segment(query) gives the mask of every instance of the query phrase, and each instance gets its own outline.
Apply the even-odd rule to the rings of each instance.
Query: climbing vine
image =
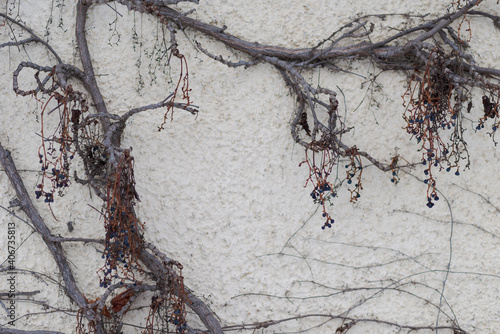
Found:
[[[139,161],[132,148],[124,148],[121,141],[129,120],[143,111],[162,109],[163,117],[158,120],[158,131],[165,129],[172,120],[175,108],[197,116],[199,111],[192,100],[187,58],[180,48],[191,47],[210,58],[230,67],[258,66],[263,63],[275,67],[296,101],[290,126],[291,138],[305,150],[301,166],[309,170],[304,184],[313,201],[321,210],[324,231],[335,223],[335,198],[346,195],[353,204],[359,201],[363,190],[362,176],[369,165],[392,174],[391,181],[396,185],[400,180],[399,173],[417,165],[423,165],[427,207],[432,208],[440,198],[437,188],[437,173],[444,171],[460,175],[460,171],[470,167],[471,156],[464,135],[471,110],[479,105],[482,117],[471,121],[476,132],[486,129],[493,139],[499,126],[500,74],[498,70],[480,67],[468,45],[472,37],[471,17],[490,19],[498,26],[500,17],[474,10],[482,0],[451,2],[450,13],[434,18],[420,17],[422,23],[399,31],[383,40],[372,38],[376,26],[372,21],[380,21],[393,14],[361,16],[344,25],[313,47],[293,49],[249,42],[225,32],[226,28],[204,23],[175,7],[176,3],[199,1],[116,0],[129,10],[156,18],[161,31],[152,51],[143,51],[134,22],[132,42],[141,54],[137,63],[140,68],[142,54],[151,61],[147,69],[154,82],[158,63],[168,70],[175,66],[177,70],[172,89],[158,102],[120,112],[111,111],[99,87],[86,37],[86,22],[91,6],[108,5],[109,1],[79,0],[76,6],[75,35],[80,63],[65,62],[45,39],[41,38],[16,14],[14,1],[8,3],[7,14],[1,14],[0,30],[9,40],[0,44],[0,49],[38,44],[50,54],[51,64],[43,66],[31,61],[22,61],[13,72],[13,89],[16,94],[35,99],[39,104],[40,144],[33,154],[38,159],[40,180],[30,194],[23,185],[10,154],[0,146],[0,159],[16,190],[20,205],[43,238],[57,263],[65,284],[61,287],[77,307],[75,328],[77,333],[121,333],[125,315],[138,297],[150,292],[145,314],[146,325],[140,332],[147,334],[170,332],[182,333],[206,331],[192,329],[188,323],[188,310],[193,310],[210,333],[222,333],[223,328],[216,316],[185,284],[182,264],[170,258],[145,239],[144,222],[137,216],[136,207],[141,197],[136,188],[135,166]],[[359,143],[348,144],[344,135],[354,130],[339,109],[350,110],[338,101],[336,89],[311,84],[304,75],[308,71],[325,68],[334,72],[349,71],[338,66],[340,61],[366,59],[385,71],[398,71],[407,75],[407,86],[402,88],[402,117],[410,140],[416,141],[421,157],[419,161],[410,161],[397,154],[384,161],[365,151]],[[78,287],[61,244],[67,240],[55,238],[31,202],[31,196],[44,201],[50,206],[76,184],[88,186],[102,201],[102,206],[94,209],[99,213],[103,226],[102,239],[89,241],[99,250],[103,261],[95,282],[102,292],[100,296],[86,296]],[[357,324],[370,321],[412,331],[450,329],[457,333],[465,333],[451,315],[451,326],[440,326],[439,319],[442,304],[440,299],[438,318],[434,326],[411,327],[380,320],[349,317],[347,311],[330,319],[343,319],[336,332],[344,333]],[[245,60],[233,62],[213,53],[198,41],[190,46],[180,45],[177,39],[178,31],[202,35],[225,46],[239,55],[244,54]],[[110,44],[118,44],[122,36],[117,27],[119,16],[114,6],[115,14],[110,26]],[[19,75],[34,70],[31,89],[20,87]],[[276,324],[269,322],[238,328],[255,330]],[[82,164],[84,175],[78,175],[73,166],[78,159]],[[481,103],[474,101],[474,89],[481,91]],[[62,1],[55,1],[61,12],[66,4]],[[145,88],[141,76],[138,90]]]

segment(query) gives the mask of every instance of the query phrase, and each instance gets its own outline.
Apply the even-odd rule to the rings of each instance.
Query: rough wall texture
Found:
[[[309,197],[310,187],[304,187],[309,170],[298,165],[304,160],[304,150],[292,141],[289,127],[294,101],[278,72],[269,65],[232,69],[205,57],[190,45],[196,40],[214,53],[237,60],[240,55],[190,31],[178,35],[181,53],[188,59],[192,97],[201,110],[197,118],[177,110],[162,132],[156,131],[163,118],[162,111],[147,112],[129,120],[124,136],[124,147],[134,147],[137,189],[142,199],[137,208],[139,216],[146,224],[146,238],[184,265],[184,277],[189,286],[210,305],[226,326],[312,314],[335,314],[421,326],[450,323],[453,318],[470,333],[497,333],[500,322],[498,251],[500,243],[497,148],[485,132],[474,133],[472,123],[465,134],[472,158],[471,169],[462,171],[459,177],[441,172],[436,179],[443,200],[430,210],[425,205],[426,186],[421,182],[423,171],[418,167],[401,174],[398,186],[391,183],[390,176],[370,167],[364,169],[361,201],[352,205],[345,188],[331,209],[336,222],[332,229],[323,231],[321,213]],[[193,16],[207,23],[227,26],[228,32],[248,40],[291,47],[312,46],[359,13],[444,12],[450,1],[357,1],[282,0],[276,1],[212,0],[181,7],[197,9]],[[172,89],[178,69],[174,63],[171,70],[155,69],[156,83],[148,73],[150,61],[145,53],[154,49],[158,25],[153,18],[127,12],[125,7],[103,5],[94,7],[89,11],[88,36],[99,84],[110,109],[120,112],[161,100]],[[345,137],[386,163],[395,152],[414,162],[422,156],[404,131],[402,99],[407,78],[393,73],[381,73],[374,88],[365,79],[380,72],[370,62],[353,62],[351,71],[360,75],[313,71],[305,76],[324,86],[341,88],[346,100],[339,99],[354,130]],[[49,313],[55,309],[75,310],[59,289],[57,269],[39,237],[25,224],[2,209],[0,213],[0,261],[7,257],[4,234],[10,221],[16,224],[17,241],[24,242],[17,251],[18,291],[41,291],[35,297],[51,307],[19,301],[16,329],[49,329],[70,333],[74,331],[74,313]],[[12,153],[28,189],[34,190],[38,176],[37,150],[40,140],[39,103],[32,98],[16,97],[12,89],[12,72],[20,61],[29,59],[48,66],[51,60],[39,45],[25,48],[0,49],[0,140]],[[24,22],[42,36],[52,15],[48,39],[64,60],[79,66],[73,33],[75,9],[69,1],[1,1],[1,9],[15,6]],[[87,188],[74,184],[64,197],[57,198],[50,211],[43,202],[35,202],[55,235],[100,237],[103,230],[98,201]],[[90,300],[100,292],[96,271],[103,265],[95,246],[70,243],[64,246],[80,284]],[[472,20],[472,47],[482,65],[500,68],[497,51],[499,34],[480,20]],[[290,321],[255,332],[262,333],[287,332],[333,333],[343,322],[318,316]],[[397,333],[396,327],[368,322],[354,326],[348,333]],[[6,176],[0,172],[1,205],[6,208],[15,196]],[[144,313],[130,314],[128,324],[144,325]],[[483,7],[500,14],[496,1],[485,1]],[[376,34],[385,34],[391,22],[376,27]],[[482,111],[473,107],[470,118],[476,120]],[[0,309],[0,325],[8,323],[4,311]],[[135,29],[141,48],[131,38]],[[137,300],[137,307],[148,304],[148,300]],[[67,222],[74,222],[74,231],[69,232]],[[8,276],[2,276],[0,286],[2,290]],[[137,331],[130,325],[125,333]],[[477,106],[482,93],[477,90]],[[139,73],[145,82],[140,86]]]

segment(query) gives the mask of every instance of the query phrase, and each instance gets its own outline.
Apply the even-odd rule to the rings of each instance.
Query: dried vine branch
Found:
[[[250,57],[250,61],[229,62],[207,50],[197,43],[198,49],[209,57],[230,67],[251,66],[261,62],[271,64],[281,73],[285,82],[296,96],[297,102],[291,127],[292,138],[306,149],[306,163],[310,169],[309,182],[313,185],[312,199],[323,205],[323,211],[326,221],[323,227],[331,227],[333,221],[324,204],[337,195],[343,183],[329,180],[329,172],[343,158],[350,159],[345,180],[349,185],[354,177],[358,180],[350,189],[352,202],[360,196],[361,185],[362,157],[384,172],[391,171],[396,176],[398,169],[413,166],[418,162],[398,164],[398,157],[384,163],[358,147],[345,144],[341,136],[350,131],[338,111],[339,102],[335,91],[327,88],[314,88],[301,74],[302,70],[323,67],[339,71],[337,61],[348,59],[368,59],[384,70],[411,70],[410,83],[404,96],[407,112],[404,117],[408,123],[407,132],[420,143],[423,154],[422,163],[427,165],[426,173],[428,177],[427,206],[432,207],[439,198],[436,194],[435,187],[434,169],[459,170],[462,160],[470,161],[466,143],[463,138],[464,128],[462,124],[464,110],[470,111],[472,100],[471,89],[477,87],[485,91],[485,117],[479,120],[478,130],[484,127],[484,122],[489,118],[495,118],[500,91],[498,82],[500,71],[477,66],[475,58],[467,50],[468,44],[460,39],[460,32],[453,29],[452,24],[467,15],[483,15],[498,23],[496,16],[471,10],[480,4],[481,0],[467,1],[462,7],[458,1],[455,11],[399,32],[380,41],[372,41],[370,37],[374,30],[374,24],[368,20],[384,18],[386,15],[367,15],[356,19],[343,26],[316,46],[310,48],[290,49],[246,41],[226,33],[226,29],[203,23],[171,8],[153,1],[137,3],[123,0],[118,2],[124,4],[131,10],[152,14],[167,22],[174,22],[182,29],[192,29]],[[327,123],[322,123],[319,115],[326,113],[328,117]],[[451,137],[446,139],[446,130],[453,129]],[[497,120],[492,128],[494,133],[499,125]],[[424,78],[420,73],[424,70]]]
[[[498,26],[499,17],[474,10],[483,0],[468,1],[451,12],[377,41],[371,39],[375,26],[370,20],[382,19],[384,15],[368,15],[353,20],[313,47],[294,49],[250,42],[226,33],[226,29],[201,22],[171,7],[181,1],[147,0],[143,1],[115,0],[130,10],[155,16],[170,32],[169,59],[179,60],[180,74],[173,92],[159,102],[132,109],[120,116],[109,111],[97,82],[85,30],[90,6],[112,2],[107,0],[80,0],[77,4],[75,33],[82,68],[64,63],[51,46],[26,26],[4,14],[0,16],[30,34],[29,38],[1,43],[0,48],[38,43],[47,48],[56,59],[57,65],[44,66],[30,62],[21,62],[13,74],[13,89],[18,94],[44,100],[42,110],[42,143],[39,150],[42,178],[35,193],[36,198],[44,197],[49,206],[54,200],[54,194],[69,186],[71,163],[76,154],[83,160],[85,179],[74,176],[76,182],[89,185],[102,200],[105,232],[101,286],[107,290],[95,300],[88,300],[78,289],[61,245],[62,241],[85,241],[76,238],[68,239],[54,237],[33,205],[9,154],[0,144],[0,160],[16,191],[20,205],[46,243],[62,274],[66,293],[79,306],[77,333],[118,333],[123,326],[123,317],[137,297],[146,291],[154,291],[145,334],[156,331],[155,321],[158,317],[181,333],[192,331],[186,321],[186,307],[192,309],[200,318],[210,333],[220,333],[224,330],[265,328],[280,321],[223,328],[213,312],[184,285],[181,264],[169,258],[144,239],[142,223],[134,208],[140,197],[135,188],[134,159],[130,149],[121,148],[121,140],[128,119],[143,111],[166,108],[160,130],[175,108],[195,114],[199,111],[190,98],[188,63],[176,40],[176,30],[192,30],[223,44],[232,50],[245,54],[250,60],[230,62],[208,50],[197,42],[196,47],[207,56],[230,67],[249,66],[268,64],[277,69],[296,100],[296,108],[292,112],[291,137],[306,150],[303,165],[308,166],[310,173],[306,183],[312,185],[311,198],[323,207],[324,227],[332,227],[334,219],[327,207],[346,183],[352,203],[361,197],[363,171],[367,160],[383,172],[391,171],[396,181],[398,169],[421,164],[425,165],[427,207],[432,207],[439,198],[436,189],[435,171],[443,170],[459,172],[464,160],[470,161],[464,136],[464,111],[469,112],[472,107],[472,88],[480,88],[484,93],[482,101],[485,116],[478,120],[476,130],[480,130],[493,118],[492,136],[500,125],[498,106],[500,99],[500,70],[480,67],[453,24],[467,15],[484,16]],[[304,71],[319,68],[345,72],[338,64],[339,60],[368,59],[382,70],[411,71],[404,95],[406,132],[421,145],[422,161],[401,164],[404,159],[397,156],[384,163],[356,145],[347,145],[342,136],[352,130],[339,110],[340,104],[335,89],[317,86],[305,80]],[[375,320],[342,317],[352,323],[373,321],[413,331],[451,329],[445,326],[424,327],[406,326]],[[18,77],[25,68],[35,70],[36,88],[23,90],[19,86]],[[59,115],[58,128],[50,134],[43,124],[44,118]],[[332,180],[332,170],[345,160],[345,178]],[[151,273],[154,284],[147,284],[146,271]],[[111,299],[112,293],[120,288],[127,289]],[[87,93],[79,92],[75,87],[81,84]],[[113,306],[110,312],[105,304],[110,302]],[[344,333],[347,327],[337,332]]]
[[[64,278],[67,294],[80,308],[77,318],[77,333],[89,332],[96,333],[119,332],[123,325],[123,316],[140,293],[150,290],[143,282],[144,269],[152,270],[157,286],[153,289],[161,294],[152,305],[151,317],[156,317],[158,312],[165,312],[160,315],[167,323],[171,322],[179,333],[187,332],[189,328],[184,320],[185,306],[192,307],[203,319],[211,333],[221,333],[220,326],[210,310],[185,287],[182,276],[171,267],[172,263],[159,262],[144,250],[142,231],[142,224],[136,216],[134,207],[139,198],[134,186],[133,159],[129,151],[120,147],[121,138],[127,119],[141,111],[165,107],[183,109],[195,114],[197,109],[189,105],[188,90],[183,88],[183,93],[188,102],[184,104],[175,101],[175,92],[160,103],[133,109],[121,117],[109,113],[95,78],[92,62],[85,35],[85,25],[88,9],[91,4],[80,1],[77,6],[76,34],[83,70],[61,62],[53,67],[24,62],[14,71],[14,91],[23,96],[49,96],[42,109],[42,145],[39,151],[43,179],[35,193],[37,198],[44,196],[47,203],[53,203],[55,189],[69,187],[71,161],[76,153],[82,158],[87,179],[74,178],[80,183],[89,184],[104,201],[106,237],[104,255],[106,263],[102,270],[101,287],[113,287],[96,300],[89,300],[78,290],[60,243],[66,239],[53,237],[32,203],[8,153],[2,149],[2,163],[16,189],[21,205],[51,250]],[[24,90],[20,88],[17,79],[21,71],[27,67],[35,70],[36,89]],[[55,132],[49,136],[43,122],[43,117],[51,115],[56,109],[59,113],[60,123]],[[71,87],[70,79],[80,81],[90,96],[96,111],[89,115],[90,108],[85,96]],[[134,292],[130,295],[119,294],[110,301],[114,305],[119,302],[120,307],[112,307],[113,315],[103,304],[109,302],[110,292],[122,287]],[[3,47],[43,41],[29,29],[32,39],[2,44]],[[146,328],[145,333],[152,333],[157,327]],[[43,80],[38,79],[41,72],[47,74]],[[49,110],[51,102],[55,100],[55,108]],[[114,318],[110,326],[107,320],[108,316]],[[174,49],[173,52],[179,57],[183,57]],[[162,254],[153,247],[157,255]],[[57,54],[51,49],[58,60]]]
[[[64,288],[67,295],[81,308],[85,308],[87,305],[85,298],[76,284],[75,279],[69,265],[60,242],[52,241],[52,235],[44,221],[33,204],[21,178],[18,173],[14,162],[9,151],[5,150],[0,143],[0,162],[16,192],[20,207],[24,211],[31,221],[44,241],[58,266],[64,282]],[[85,315],[92,319],[95,315],[89,312]]]

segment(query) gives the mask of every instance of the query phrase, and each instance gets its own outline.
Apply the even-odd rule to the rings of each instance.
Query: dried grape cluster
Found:
[[[322,216],[326,219],[321,229],[331,228],[335,221],[328,211],[326,206],[328,202],[332,206],[332,201],[336,196],[344,181],[348,183],[348,189],[351,194],[351,202],[355,203],[360,196],[360,192],[362,188],[361,181],[362,168],[361,161],[357,147],[345,147],[341,144],[340,139],[341,135],[348,131],[345,127],[338,113],[338,103],[335,92],[324,89],[318,91],[329,95],[329,104],[322,104],[326,109],[329,117],[327,127],[320,123],[321,135],[319,140],[312,140],[306,145],[305,154],[305,159],[300,165],[306,164],[309,169],[309,175],[306,181],[306,187],[310,182],[314,188],[310,194],[315,204],[316,203],[322,206]],[[317,131],[311,133],[307,121],[307,114],[303,111],[298,119],[298,123],[308,136],[315,136]],[[347,157],[351,161],[345,166],[347,170],[345,179],[339,178],[338,170],[338,166],[342,157]],[[335,171],[334,181],[332,174]]]
[[[346,182],[351,196],[350,200],[353,204],[361,197],[360,192],[362,189],[361,178],[363,169],[357,148],[355,146],[341,153],[348,157],[351,161],[345,165],[346,171],[346,179],[340,179],[337,172],[334,181],[331,180],[332,172],[337,167],[340,162],[339,152],[334,152],[331,150],[325,149],[319,150],[316,145],[316,151],[312,149],[306,150],[306,159],[301,164],[307,164],[309,171],[309,176],[305,184],[311,183],[313,186],[313,190],[310,195],[314,202],[322,206],[322,216],[326,219],[322,229],[331,228],[334,222],[326,207],[327,203],[333,205],[332,200],[336,197],[339,190],[343,183]]]
[[[491,132],[488,132],[492,138],[496,146],[497,143],[494,137],[498,128],[500,127],[499,111],[500,91],[497,95],[491,98],[486,95],[482,95],[482,101],[484,116],[480,118],[478,124],[475,129],[478,131],[484,129],[486,121],[490,118],[494,119],[493,124],[491,127]]]
[[[424,181],[427,185],[427,206],[432,209],[434,202],[439,200],[436,189],[436,181],[433,173],[435,169],[448,171],[455,170],[456,175],[460,174],[459,170],[461,161],[467,160],[465,168],[469,166],[469,156],[466,143],[462,136],[464,132],[462,107],[469,97],[463,93],[461,88],[450,77],[450,60],[456,60],[453,54],[446,54],[441,48],[435,48],[430,52],[423,74],[418,70],[412,75],[409,86],[403,97],[406,110],[403,117],[407,124],[405,129],[412,137],[416,139],[421,148],[422,156],[422,163],[425,167],[424,173],[425,177]],[[449,135],[449,141],[445,137]]]
[[[119,280],[122,282],[127,279],[133,282],[138,282],[134,275],[136,270],[142,271],[139,262],[140,254],[143,248],[142,224],[137,218],[134,212],[134,207],[139,198],[135,188],[135,183],[133,167],[133,158],[130,154],[130,150],[125,150],[120,160],[116,169],[114,182],[110,182],[107,188],[107,202],[105,210],[105,248],[102,256],[105,260],[105,264],[100,270],[100,286],[106,288],[115,280]]]
[[[161,293],[156,293],[151,299],[150,311],[146,320],[146,327],[143,333],[146,334],[155,333],[163,331],[170,332],[169,329],[173,326],[175,329],[175,333],[182,334],[186,333],[188,331],[189,327],[186,321],[186,316],[185,303],[182,297],[181,298],[177,297],[175,293],[170,293],[164,297]],[[176,282],[183,288],[183,282]],[[185,293],[181,292],[181,296]]]
[[[331,203],[331,199],[337,196],[336,191],[337,188],[335,184],[330,183],[329,177],[336,162],[336,157],[332,156],[330,151],[325,150],[317,153],[322,157],[317,160],[316,157],[316,152],[311,150],[311,159],[308,159],[308,150],[306,150],[306,160],[301,163],[306,163],[309,168],[310,174],[307,182],[311,182],[314,188],[310,195],[315,203],[321,205],[323,211],[322,215],[326,220],[322,228],[325,229],[326,227],[331,228],[334,220],[327,211],[326,206],[327,202]]]
[[[42,179],[35,192],[36,198],[45,197],[45,202],[51,204],[54,200],[54,195],[57,191],[61,197],[63,194],[63,190],[70,185],[70,165],[76,154],[73,133],[77,130],[75,120],[82,114],[88,111],[88,106],[86,100],[81,93],[73,90],[70,84],[61,93],[56,90],[61,90],[54,82],[52,87],[45,92],[50,94],[47,100],[42,103],[41,118],[41,134],[42,142],[38,152],[39,162],[41,165],[41,173]],[[57,120],[55,128],[48,134],[47,118],[54,113]],[[55,101],[55,106],[51,103]]]
[[[162,279],[159,283],[160,288],[152,297],[148,316],[146,319],[146,325],[143,334],[151,334],[156,333],[171,332],[169,329],[174,326],[176,333],[182,334],[187,333],[190,329],[186,321],[186,293],[184,285],[184,280],[182,273],[183,266],[178,262],[170,259],[158,251],[156,247],[148,243],[146,246],[161,260],[161,264],[164,269]]]

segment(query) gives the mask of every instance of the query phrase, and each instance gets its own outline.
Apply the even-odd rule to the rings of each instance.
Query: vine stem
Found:
[[[59,241],[54,241],[54,237],[51,233],[45,222],[31,200],[24,184],[18,172],[10,152],[3,147],[0,142],[0,162],[12,185],[15,190],[20,207],[26,214],[33,224],[35,228],[42,238],[50,252],[56,263],[62,276],[64,283],[64,290],[69,297],[81,308],[87,308],[88,304],[85,298],[76,284],[75,279],[61,244]],[[87,319],[95,320],[95,313],[88,308],[86,314]],[[104,329],[100,326],[96,326],[97,334],[105,334]]]

